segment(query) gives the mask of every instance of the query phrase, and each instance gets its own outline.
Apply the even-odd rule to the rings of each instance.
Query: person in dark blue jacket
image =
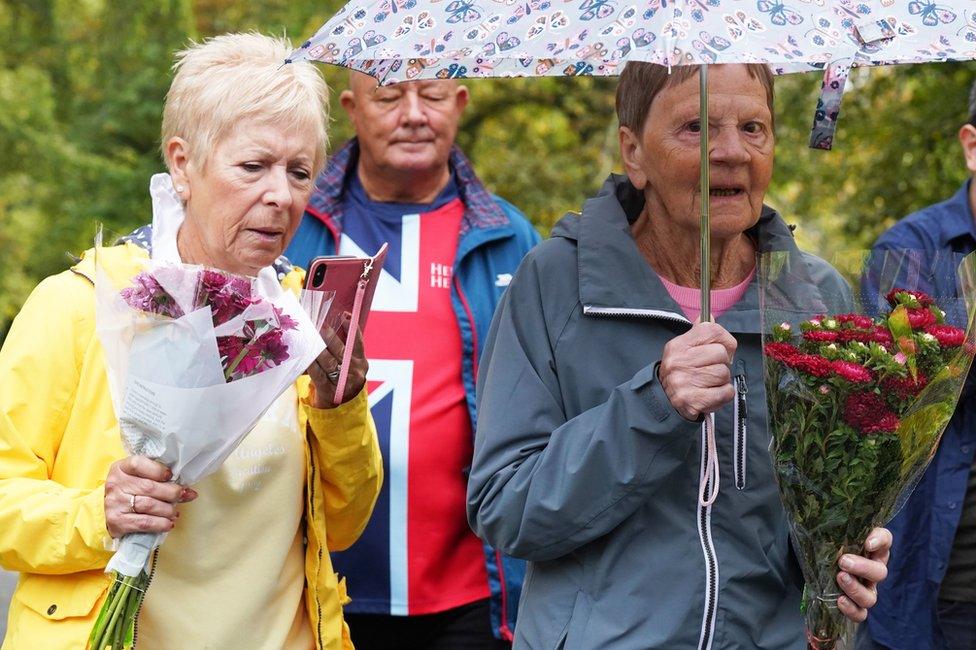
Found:
[[[373,78],[355,72],[340,100],[356,131],[356,137],[334,154],[318,179],[301,224],[286,254],[293,263],[306,268],[313,257],[324,255],[372,255],[385,241],[390,245],[373,302],[365,337],[369,368],[370,407],[376,423],[387,477],[370,523],[354,547],[331,556],[336,570],[346,577],[351,602],[344,608],[355,646],[361,650],[463,649],[472,650],[507,648],[512,637],[525,565],[484,545],[469,528],[465,514],[465,493],[475,425],[475,382],[479,357],[494,310],[524,255],[539,241],[539,235],[517,208],[487,191],[454,141],[469,91],[453,81],[419,81],[378,88]]]
[[[976,472],[973,468],[976,445],[976,371],[971,371],[955,413],[945,432],[936,455],[905,506],[888,525],[894,537],[887,581],[878,588],[878,602],[861,631],[858,650],[959,650],[976,648]],[[877,240],[872,251],[875,256],[902,249],[912,249],[913,263],[904,267],[929,270],[914,277],[927,278],[919,288],[940,297],[956,295],[956,263],[965,255],[976,251],[976,187],[971,176],[952,197],[903,218]],[[960,128],[958,135],[970,175],[976,174],[976,84],[969,99],[969,121]]]

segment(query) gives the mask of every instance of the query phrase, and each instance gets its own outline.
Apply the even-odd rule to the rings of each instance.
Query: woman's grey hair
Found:
[[[203,169],[215,146],[242,122],[253,120],[285,129],[308,133],[317,146],[313,172],[318,173],[324,165],[328,134],[328,88],[318,69],[306,62],[283,64],[293,49],[288,39],[252,33],[237,33],[217,36],[189,46],[175,55],[174,78],[166,97],[162,118],[161,145],[165,161],[167,142],[175,136],[187,141],[191,159]]]
[[[686,65],[674,67],[670,72],[667,67],[652,63],[633,61],[627,63],[620,77],[616,92],[616,109],[619,126],[628,128],[637,135],[641,134],[653,100],[663,89],[682,83],[698,74],[698,66]],[[765,89],[770,115],[774,114],[773,75],[769,67],[763,64],[744,64],[752,77],[759,80]]]

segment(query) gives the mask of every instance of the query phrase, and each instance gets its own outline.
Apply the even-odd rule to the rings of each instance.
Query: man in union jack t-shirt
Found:
[[[373,78],[353,72],[340,100],[358,136],[335,153],[319,178],[302,223],[286,254],[293,263],[306,268],[314,256],[334,254],[369,256],[387,241],[390,248],[377,287],[364,340],[369,361],[369,400],[384,456],[385,482],[371,520],[359,541],[347,550],[332,553],[333,565],[346,580],[351,602],[344,608],[354,644],[361,650],[460,649],[505,649],[510,641],[524,566],[484,545],[468,528],[465,511],[466,476],[471,461],[478,356],[496,304],[524,255],[540,237],[514,206],[488,193],[453,142],[469,91],[452,80],[419,81],[378,88]]]

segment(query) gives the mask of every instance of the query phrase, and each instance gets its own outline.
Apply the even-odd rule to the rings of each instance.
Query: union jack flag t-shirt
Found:
[[[472,430],[462,378],[462,341],[451,298],[454,264],[463,207],[454,178],[431,205],[372,202],[368,197],[355,173],[343,198],[344,229],[339,244],[339,255],[372,256],[385,241],[390,248],[380,275],[363,341],[369,362],[368,385],[369,401],[383,455],[385,481],[371,519],[360,539],[347,551],[332,554],[333,567],[345,578],[352,602],[344,609],[356,613],[415,615],[440,612],[489,597],[482,544],[468,526],[465,513],[466,469],[472,460]]]

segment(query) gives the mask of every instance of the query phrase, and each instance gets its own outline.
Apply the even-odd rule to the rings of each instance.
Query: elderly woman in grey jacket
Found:
[[[798,650],[807,647],[800,605],[802,578],[790,548],[788,528],[768,456],[769,435],[764,399],[756,254],[768,250],[789,251],[796,260],[795,289],[844,298],[846,285],[828,264],[797,249],[790,230],[779,215],[762,204],[773,166],[772,76],[763,65],[714,66],[709,87],[713,291],[711,296],[716,322],[698,322],[699,84],[695,67],[672,71],[651,64],[629,63],[616,91],[620,144],[627,177],[611,175],[599,194],[557,225],[550,238],[527,256],[495,315],[480,370],[479,417],[468,495],[469,521],[479,535],[504,552],[530,561],[521,601],[515,647],[619,650],[696,648]],[[840,561],[838,608],[852,620],[863,621],[885,573],[891,534],[879,528],[867,539],[865,556],[845,555]],[[707,463],[702,415],[715,413],[721,491],[712,503],[699,497]]]

